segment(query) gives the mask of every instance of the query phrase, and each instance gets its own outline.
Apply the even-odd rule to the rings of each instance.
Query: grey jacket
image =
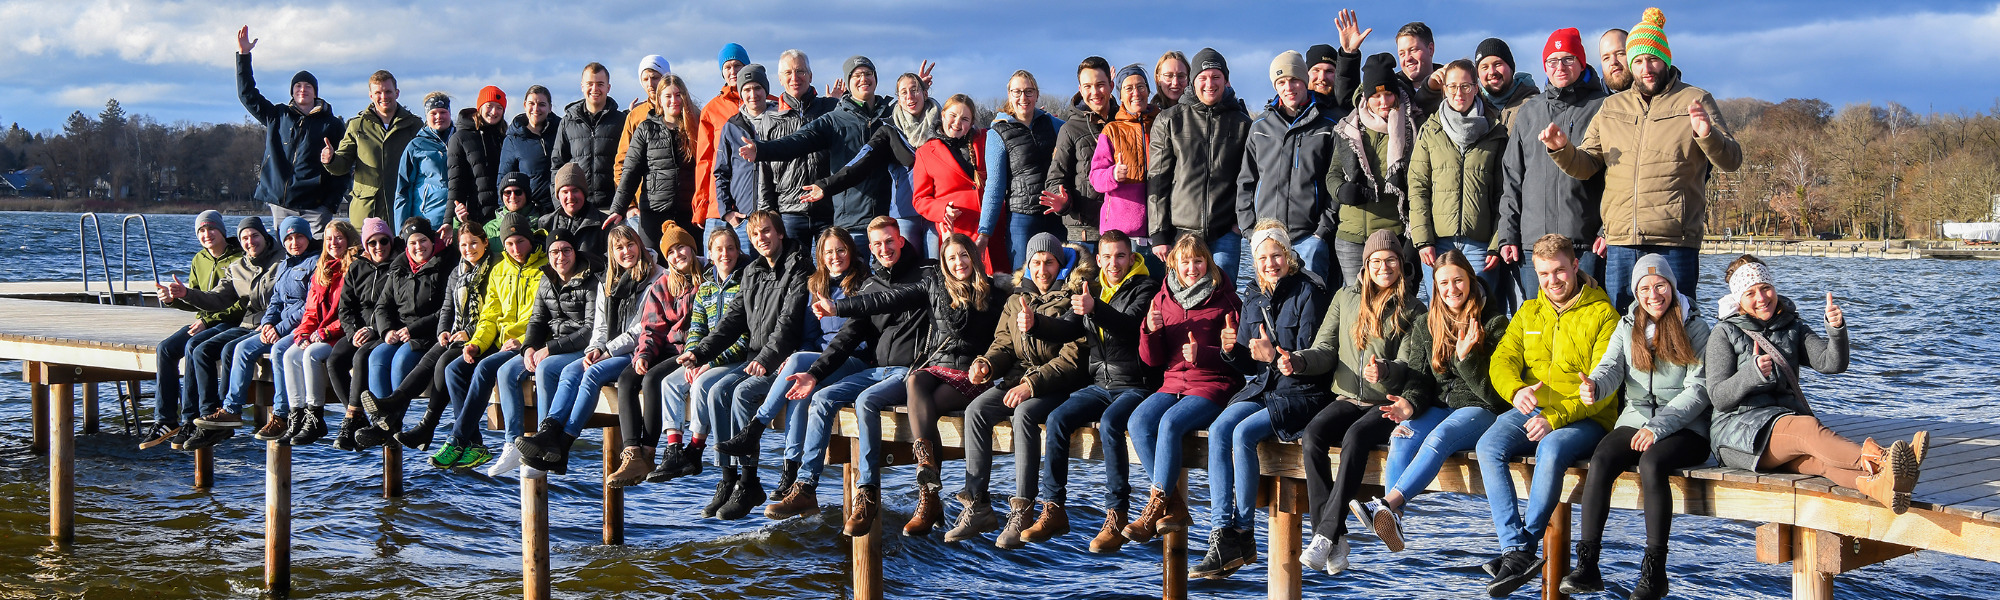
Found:
[[[280,269],[276,267],[286,252],[274,243],[261,254],[232,261],[226,269],[227,279],[213,290],[203,291],[189,285],[184,301],[201,311],[218,312],[229,309],[240,301],[246,308],[238,325],[248,328],[258,327],[267,310]]]
[[[1607,95],[1595,71],[1585,66],[1583,78],[1566,88],[1549,88],[1523,105],[1514,118],[1504,156],[1495,246],[1528,245],[1547,233],[1559,233],[1580,241],[1596,238],[1602,227],[1600,207],[1604,186],[1602,172],[1588,180],[1575,179],[1560,169],[1538,137],[1553,122],[1572,139],[1581,140]]]
[[[1340,142],[1333,133],[1336,121],[1323,113],[1318,102],[1309,102],[1296,118],[1286,119],[1276,98],[1252,124],[1244,150],[1235,197],[1238,229],[1249,232],[1260,219],[1274,219],[1285,224],[1291,239],[1296,243],[1311,235],[1333,232],[1337,213],[1328,210],[1332,198],[1324,184],[1324,177]]]
[[[1182,233],[1193,233],[1210,243],[1236,228],[1235,199],[1237,180],[1251,119],[1231,88],[1213,106],[1202,104],[1192,92],[1182,94],[1181,103],[1159,114],[1153,126],[1149,143],[1147,170],[1147,230],[1154,244],[1171,245]]]
[[[609,298],[600,282],[597,288],[591,336],[587,349],[603,350],[608,356],[623,356],[631,353],[636,347],[643,328],[642,310],[636,308],[644,302],[645,286],[640,286],[639,292],[630,298],[617,299]],[[656,266],[640,280],[650,284],[657,281],[665,272],[664,268]]]
[[[1704,381],[1704,365],[1700,361],[1690,365],[1675,365],[1663,360],[1654,360],[1652,372],[1638,371],[1630,362],[1631,341],[1636,311],[1644,310],[1635,303],[1629,313],[1620,320],[1603,357],[1591,373],[1591,378],[1602,399],[1623,384],[1620,396],[1624,403],[1614,426],[1649,429],[1658,440],[1681,430],[1690,431],[1707,439],[1710,433],[1710,403]],[[1711,329],[1697,311],[1684,310],[1692,305],[1691,299],[1681,297],[1685,328],[1694,349],[1706,349]]]
[[[1705,352],[1706,383],[1714,410],[1711,443],[1720,462],[1725,466],[1754,470],[1767,446],[1770,427],[1781,416],[1814,414],[1783,370],[1767,379],[1757,367],[1751,332],[1764,335],[1795,374],[1804,365],[1826,374],[1842,373],[1849,365],[1848,331],[1844,328],[1829,328],[1825,338],[1816,334],[1802,321],[1792,300],[1780,296],[1778,313],[1767,323],[1739,313],[1721,320],[1710,335]]]

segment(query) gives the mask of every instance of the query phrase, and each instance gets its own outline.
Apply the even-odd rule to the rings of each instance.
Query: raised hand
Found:
[[[1192,331],[1189,330],[1187,340],[1182,347],[1182,356],[1187,363],[1195,363],[1199,346]]]
[[[1260,323],[1258,336],[1251,338],[1248,344],[1253,359],[1262,362],[1272,362],[1277,356],[1277,348],[1268,330],[1268,325]]]
[[[982,385],[991,381],[991,366],[983,358],[975,359],[967,371],[967,377],[970,382],[976,385]]]
[[[329,138],[323,138],[324,145],[320,154],[320,160],[324,165],[332,162],[335,153],[334,151],[335,147]]]
[[[1479,341],[1480,331],[1475,323],[1471,328],[1466,335],[1457,340],[1455,351],[1457,361],[1465,361]]]
[[[1548,150],[1553,151],[1559,150],[1569,145],[1569,140],[1565,132],[1559,129],[1555,123],[1551,123],[1539,134],[1538,138],[1545,146]]]
[[[825,192],[820,186],[809,184],[802,187],[800,198],[801,201],[809,203],[817,202],[823,200],[825,196]]]
[[[756,162],[758,153],[756,142],[747,136],[739,136],[741,143],[737,152],[742,159],[749,162]]]
[[[1220,331],[1220,347],[1226,352],[1235,348],[1238,343],[1238,317],[1234,314],[1229,314],[1225,316],[1224,326]]]
[[[170,300],[178,300],[186,296],[188,289],[186,285],[178,279],[178,274],[173,274],[170,282],[165,286],[165,290],[171,294]]]
[[[846,86],[845,77],[834,81],[826,86],[826,96],[837,98],[845,94]]]
[[[1544,386],[1540,381],[1532,385],[1522,387],[1515,393],[1512,402],[1516,409],[1525,415],[1534,413],[1538,406],[1538,401],[1535,394]]]
[[[1706,138],[1712,130],[1712,121],[1704,108],[1698,100],[1691,102],[1687,109],[1690,117],[1690,124],[1695,138]]]
[[[1128,166],[1123,159],[1121,151],[1114,151],[1114,162],[1113,171],[1115,180],[1123,182],[1128,180]]]
[[[815,318],[824,319],[834,316],[835,312],[834,307],[831,301],[821,296],[815,294],[811,309]]]
[[[1058,214],[1067,207],[1069,200],[1065,189],[1058,187],[1053,190],[1044,190],[1039,197],[1039,203],[1045,207],[1045,214]]]
[[[1828,326],[1835,328],[1844,328],[1844,315],[1841,308],[1833,302],[1833,297],[1830,291],[1826,293],[1825,320]]]
[[[810,396],[816,387],[818,378],[808,373],[796,373],[786,378],[791,384],[785,395],[789,400],[803,400]]]
[[[1763,377],[1770,380],[1774,377],[1775,363],[1772,357],[1763,353],[1760,346],[1753,345],[1753,353],[1756,358],[1756,364]]]
[[[1342,51],[1349,53],[1357,53],[1363,42],[1372,32],[1372,28],[1364,30],[1360,29],[1355,12],[1350,9],[1343,9],[1336,14],[1336,24]]]
[[[932,71],[937,64],[927,60],[920,62],[920,68],[917,72],[918,77],[926,89],[930,88],[933,82]]]
[[[1016,331],[1020,333],[1025,334],[1032,329],[1036,322],[1034,313],[1028,309],[1024,301],[1024,303],[1016,318]]]
[[[1578,390],[1579,400],[1586,405],[1594,405],[1597,399],[1596,387],[1594,382],[1587,373],[1579,372],[1578,375],[1580,379]]]
[[[236,45],[238,54],[249,54],[254,48],[258,41],[249,37],[248,26],[243,26],[237,33]]]

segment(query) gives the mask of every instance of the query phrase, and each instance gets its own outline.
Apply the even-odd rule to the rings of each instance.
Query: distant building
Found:
[[[0,174],[0,195],[8,196],[47,197],[52,195],[53,189],[43,175],[44,168],[38,165],[24,169]]]

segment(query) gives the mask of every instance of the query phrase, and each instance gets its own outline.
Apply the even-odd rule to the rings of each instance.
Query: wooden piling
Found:
[[[51,395],[48,403],[49,413],[50,525],[50,536],[59,544],[70,544],[74,539],[74,478],[73,398],[71,384],[59,383],[50,386]]]
[[[546,476],[543,472],[524,469],[521,479],[521,498],[523,597],[527,600],[549,600],[551,592],[549,570],[550,563],[547,506],[548,495]]]
[[[194,474],[193,488],[197,490],[207,490],[213,487],[214,479],[214,464],[212,447],[196,449],[193,454]]]
[[[1267,599],[1272,600],[1300,600],[1302,596],[1301,542],[1303,521],[1301,509],[1305,503],[1299,499],[1304,493],[1302,482],[1296,479],[1277,477],[1265,477],[1269,491],[1268,528],[1268,576]]]
[[[31,410],[32,430],[31,453],[35,455],[47,455],[49,450],[49,419],[48,408],[50,391],[48,385],[34,382],[31,386]],[[29,371],[36,368],[35,363],[27,363],[23,371]]]
[[[1560,582],[1568,571],[1572,513],[1572,503],[1562,502],[1555,505],[1547,526],[1544,537],[1544,554],[1547,558],[1543,566],[1543,581],[1541,597],[1545,600],[1563,600],[1568,597],[1560,591]]]
[[[1819,568],[1821,563],[1838,557],[1825,556],[1830,545],[1822,538],[1834,535],[1828,532],[1806,527],[1793,527],[1794,542],[1792,552],[1792,600],[1832,600],[1835,574]]]
[[[291,479],[291,446],[275,441],[268,441],[266,449],[267,470],[266,477],[265,569],[264,574],[265,590],[275,597],[282,597],[290,592]]]
[[[602,484],[603,514],[602,540],[604,545],[623,545],[623,489],[611,485],[607,477]],[[620,427],[615,426],[603,428],[602,454],[603,472],[608,475],[618,469],[619,455],[623,445]]]
[[[884,597],[882,551],[882,515],[878,505],[878,516],[873,527],[866,535],[850,538],[854,600],[880,600]],[[848,438],[849,448],[849,459],[843,464],[843,507],[854,507],[860,490],[857,484],[861,476],[858,460],[864,450],[860,438]]]
[[[1186,527],[1181,530],[1162,536],[1163,562],[1163,577],[1162,596],[1163,600],[1184,600],[1187,596],[1188,572],[1187,568],[1188,552],[1188,532]],[[1187,495],[1186,469],[1182,468],[1177,475],[1178,483],[1174,492],[1181,500],[1180,516],[1185,519],[1190,518],[1185,508]]]
[[[98,388],[96,382],[81,383],[82,395],[82,434],[99,434]]]
[[[402,468],[403,458],[402,446],[396,442],[392,441],[383,446],[383,485],[382,494],[385,499],[401,498],[404,494],[404,485]]]

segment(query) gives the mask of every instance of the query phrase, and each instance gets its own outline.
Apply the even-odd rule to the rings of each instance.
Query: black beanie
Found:
[[[1325,44],[1318,44],[1310,47],[1305,54],[1305,61],[1309,68],[1313,65],[1322,63],[1331,64],[1336,64],[1337,50],[1332,46]]]
[[[1211,69],[1221,70],[1225,78],[1229,76],[1229,69],[1223,56],[1217,51],[1212,48],[1205,48],[1197,52],[1192,61],[1192,75],[1197,75],[1203,71]]]
[[[1378,53],[1367,58],[1362,68],[1362,78],[1360,91],[1363,98],[1369,97],[1383,89],[1400,92],[1396,83],[1395,72],[1397,61],[1394,55],[1387,53]]]
[[[435,241],[436,233],[427,217],[419,215],[406,218],[401,226],[399,237],[407,239],[411,235],[420,234],[427,238],[431,238]]]
[[[1474,60],[1475,65],[1488,57],[1497,57],[1511,69],[1516,69],[1516,63],[1509,47],[1506,42],[1498,38],[1486,38],[1477,47]]]
[[[294,86],[300,82],[304,82],[312,86],[316,95],[318,84],[316,77],[308,71],[302,70],[294,75],[289,86]]]
[[[552,227],[547,233],[546,239],[544,245],[545,250],[552,249],[554,244],[560,242],[567,243],[571,246],[573,251],[581,251],[581,239],[577,232],[563,229],[559,227]]]

